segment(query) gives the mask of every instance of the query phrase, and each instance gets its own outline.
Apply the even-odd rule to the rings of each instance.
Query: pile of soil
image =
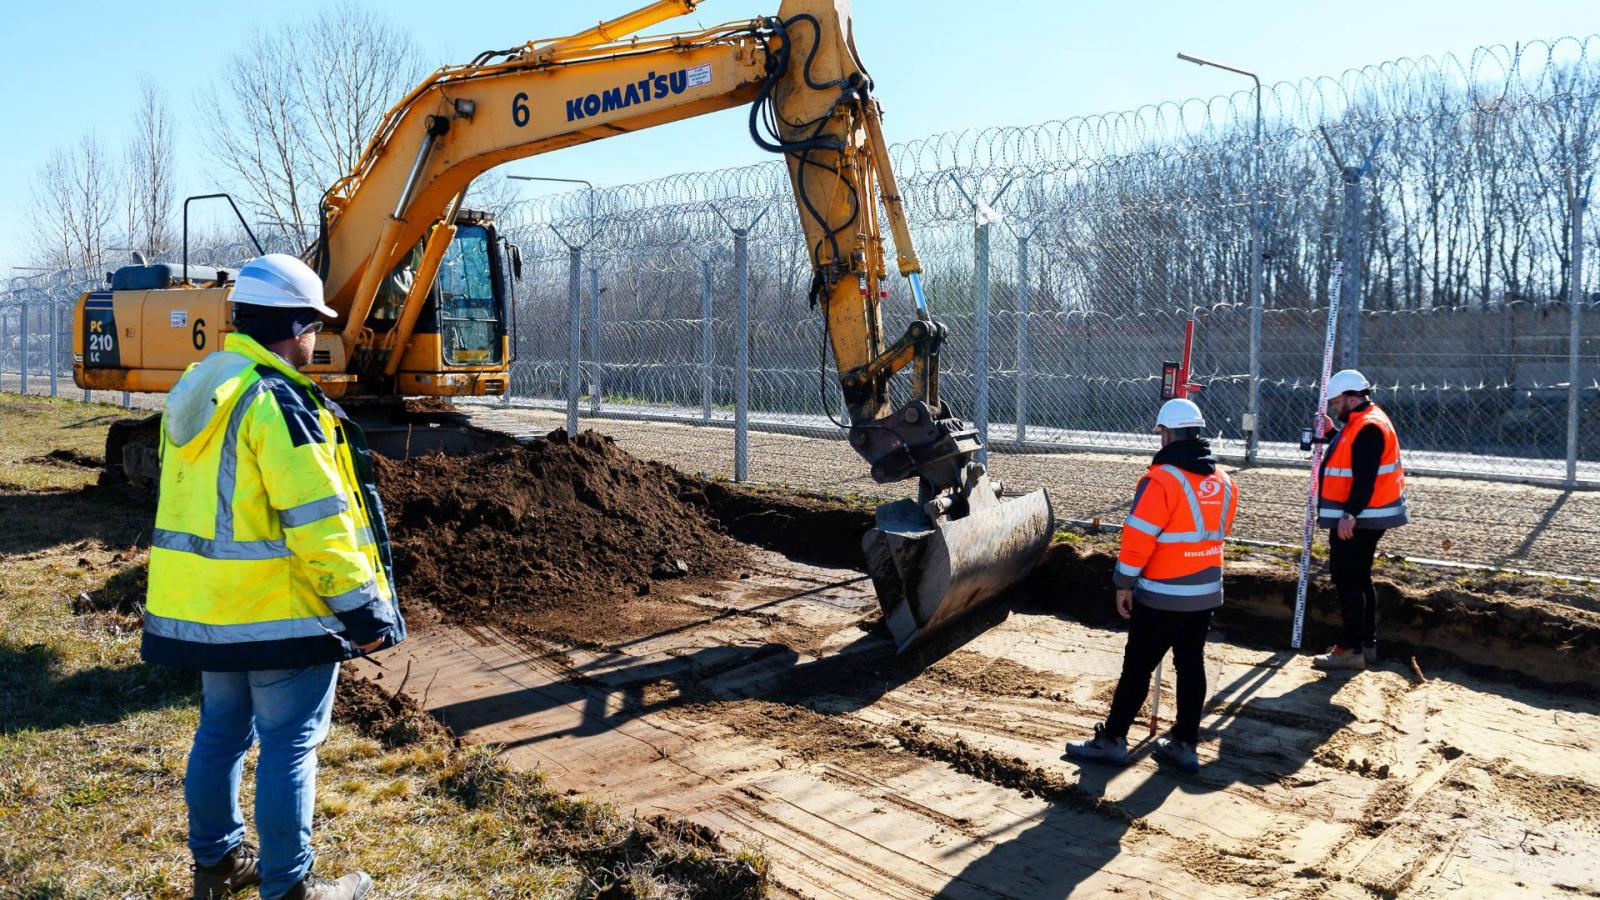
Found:
[[[707,581],[736,575],[747,560],[745,551],[708,515],[704,483],[658,463],[642,461],[618,449],[610,438],[588,430],[574,437],[559,429],[536,442],[463,457],[432,455],[399,462],[379,457],[378,481],[395,545],[396,578],[402,600],[423,600],[447,620],[469,625],[498,625],[580,646],[595,646],[652,633],[704,616],[700,608],[670,601]]]

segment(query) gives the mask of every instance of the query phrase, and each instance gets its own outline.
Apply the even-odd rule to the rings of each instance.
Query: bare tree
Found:
[[[58,268],[98,269],[105,259],[119,202],[119,188],[115,171],[98,139],[92,133],[83,136],[75,146],[56,148],[36,177],[32,194],[38,227],[34,256],[37,264]]]
[[[287,23],[273,33],[257,36],[229,62],[220,87],[200,94],[201,119],[217,122],[210,153],[256,215],[303,234],[316,222],[316,206],[325,187],[353,168],[383,114],[421,75],[420,55],[410,36],[375,12],[349,0],[323,10],[312,21]]]
[[[172,222],[175,195],[174,150],[175,131],[170,109],[164,95],[152,79],[147,76],[140,82],[140,98],[135,116],[134,131],[126,149],[127,189],[127,211],[126,234],[129,247],[160,255],[171,249],[176,243]]]

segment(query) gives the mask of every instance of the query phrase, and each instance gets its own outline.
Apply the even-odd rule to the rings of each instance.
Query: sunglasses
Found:
[[[318,320],[301,329],[298,333],[299,337],[308,334],[315,334],[319,333],[323,330],[326,323],[322,320]]]

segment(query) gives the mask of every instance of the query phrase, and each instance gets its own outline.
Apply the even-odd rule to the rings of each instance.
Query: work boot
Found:
[[[241,842],[214,864],[203,866],[197,863],[193,865],[193,900],[221,900],[260,883],[258,850],[254,845],[248,842]]]
[[[1363,671],[1366,667],[1366,659],[1360,650],[1348,649],[1335,645],[1325,654],[1313,657],[1312,663],[1315,668],[1326,670],[1340,670]]]
[[[1184,773],[1194,774],[1200,771],[1196,745],[1191,743],[1170,738],[1162,738],[1157,741],[1154,751],[1154,755],[1174,765]]]
[[[1068,756],[1081,760],[1108,763],[1114,765],[1125,766],[1128,762],[1128,750],[1126,738],[1113,738],[1105,734],[1103,724],[1095,724],[1094,729],[1094,737],[1088,740],[1067,743],[1065,749]]]
[[[1364,644],[1362,650],[1365,665],[1370,666],[1375,665],[1378,660],[1377,644],[1374,642]]]
[[[281,900],[359,900],[366,897],[373,887],[372,879],[364,872],[357,871],[343,876],[336,881],[331,881],[308,871],[300,882],[283,895]]]

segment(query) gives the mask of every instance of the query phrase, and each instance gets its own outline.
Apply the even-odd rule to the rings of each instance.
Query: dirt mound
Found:
[[[616,448],[612,440],[590,431],[571,438],[559,429],[530,444],[463,457],[428,456],[400,462],[379,458],[379,484],[395,543],[396,575],[402,597],[426,601],[446,618],[468,625],[500,625],[585,646],[626,639],[687,622],[700,613],[697,607],[667,602],[707,580],[734,575],[747,556],[707,513],[704,483],[657,463],[641,461]]]

